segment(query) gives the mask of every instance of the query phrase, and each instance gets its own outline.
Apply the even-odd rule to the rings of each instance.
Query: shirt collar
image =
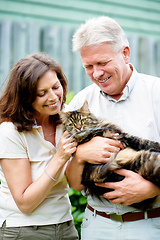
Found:
[[[109,100],[111,101],[118,102],[123,101],[127,99],[131,92],[134,87],[137,77],[137,72],[133,65],[130,64],[131,69],[133,70],[132,73],[131,77],[130,78],[123,91],[123,94],[119,100],[116,100],[110,96],[106,93],[101,90],[100,91],[101,94]]]
[[[37,125],[37,121],[35,120],[33,127],[34,128],[39,128],[42,127]]]

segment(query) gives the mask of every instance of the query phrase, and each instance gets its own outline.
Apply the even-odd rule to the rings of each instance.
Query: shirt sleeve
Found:
[[[156,81],[155,81],[152,89],[153,107],[154,114],[155,120],[157,124],[155,125],[157,125],[157,129],[159,133],[159,138],[160,136],[160,123],[159,125],[160,121],[160,110],[158,106],[159,106],[160,102],[160,78],[156,78]],[[160,142],[160,137],[159,140]]]
[[[25,142],[23,139],[22,134],[17,131],[12,123],[2,123],[0,126],[0,158],[28,158]]]

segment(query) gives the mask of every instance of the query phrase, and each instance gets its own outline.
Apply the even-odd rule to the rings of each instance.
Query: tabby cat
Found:
[[[150,181],[160,188],[160,154],[157,152],[160,152],[160,145],[159,143],[137,137],[124,132],[116,125],[110,122],[105,119],[99,119],[94,116],[89,110],[87,100],[81,108],[75,111],[67,112],[59,112],[60,117],[65,131],[66,130],[74,137],[79,144],[83,143],[88,141],[95,136],[101,136],[109,138],[121,140],[125,148],[116,154],[113,154],[108,163],[102,164],[91,164],[86,162],[83,172],[82,177],[82,183],[88,191],[93,197],[95,196],[100,197],[104,192],[111,191],[111,189],[103,188],[95,185],[95,183],[106,182],[113,182],[120,181],[125,177],[112,172],[115,170],[123,168],[131,170],[138,173],[146,179]],[[151,207],[158,197],[156,197],[149,199],[145,200],[142,202],[131,205],[136,208],[145,210]]]

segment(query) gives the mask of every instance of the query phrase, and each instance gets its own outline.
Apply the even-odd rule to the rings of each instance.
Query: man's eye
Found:
[[[100,64],[101,66],[105,66],[106,64],[106,62]]]
[[[92,65],[87,65],[89,66],[85,66],[85,69],[91,69],[92,67]]]
[[[108,63],[106,62],[101,62],[97,64],[100,66],[104,66]]]

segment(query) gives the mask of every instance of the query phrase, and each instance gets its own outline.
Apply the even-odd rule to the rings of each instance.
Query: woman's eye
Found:
[[[42,97],[46,94],[44,93],[38,93],[37,95],[38,97]]]
[[[55,86],[51,89],[55,90],[59,88],[61,86],[59,85]]]

